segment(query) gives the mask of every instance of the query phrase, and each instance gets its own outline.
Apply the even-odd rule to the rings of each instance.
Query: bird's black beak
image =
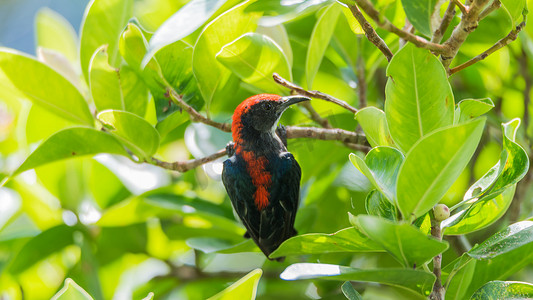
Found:
[[[281,113],[291,105],[304,101],[312,100],[308,97],[299,95],[294,95],[296,96],[285,96],[280,99],[281,104],[279,107]]]

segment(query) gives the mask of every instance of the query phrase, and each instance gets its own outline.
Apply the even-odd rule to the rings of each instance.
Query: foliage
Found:
[[[480,25],[455,49],[444,41],[463,38],[452,29],[467,22],[456,5],[464,1],[371,1],[108,0],[93,0],[87,6],[79,35],[56,13],[46,8],[36,15],[36,56],[0,47],[0,294],[8,299],[250,299],[299,299],[303,298],[356,299],[422,299],[436,296],[434,289],[442,282],[448,299],[491,299],[528,297],[532,295],[530,265],[533,258],[533,229],[528,213],[532,207],[529,168],[532,132],[529,106],[532,93],[533,26],[525,22],[528,1],[490,1],[478,11]],[[272,78],[274,72],[312,95],[311,108],[302,106],[285,112],[280,123],[304,127],[310,132],[336,132],[321,140],[310,134],[289,139],[289,148],[303,168],[301,202],[295,223],[299,234],[283,243],[270,258],[286,256],[285,262],[268,261],[252,242],[243,238],[244,228],[237,221],[220,180],[222,154],[213,156],[232,139],[227,127],[234,109],[243,99],[260,92],[290,95],[291,89]],[[450,2],[457,12],[438,40],[435,33]],[[450,206],[451,216],[440,223],[431,211],[439,202]],[[371,26],[394,55],[391,60],[368,30]],[[344,107],[323,99],[333,97],[347,103]],[[367,141],[345,140],[364,133]],[[355,17],[360,8],[368,26]],[[398,28],[409,28],[411,23],[416,36]],[[376,20],[368,5],[380,12]],[[473,0],[467,10],[484,1]],[[470,60],[486,50],[481,60]],[[445,57],[451,53],[451,68]],[[208,156],[209,162],[196,160]]]

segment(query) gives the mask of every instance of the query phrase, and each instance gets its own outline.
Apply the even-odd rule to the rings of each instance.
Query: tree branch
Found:
[[[400,29],[394,25],[386,18],[380,14],[368,0],[355,0],[356,4],[370,17],[382,28],[390,32],[395,34],[401,38],[414,44],[418,47],[428,49],[438,54],[445,53],[447,49],[442,45],[431,42],[421,37],[405,31]]]
[[[325,128],[333,128],[330,123],[326,118],[321,117],[315,109],[314,109],[309,101],[305,101],[298,104],[303,107],[309,112],[310,116],[309,115],[310,118],[321,126]]]
[[[491,5],[485,8],[480,14],[478,18],[478,20],[482,20],[483,19],[491,13],[501,7],[501,3],[500,0],[494,0],[491,4]]]
[[[443,44],[445,50],[441,55],[441,61],[446,70],[448,69],[451,62],[455,57],[460,47],[466,39],[469,34],[477,28],[479,16],[485,6],[489,0],[473,0],[471,4],[463,15],[459,24],[454,30],[452,34],[448,40]]]
[[[213,161],[226,155],[226,149],[221,149],[215,153],[206,157],[195,159],[179,162],[181,161],[172,162],[172,163],[159,160],[155,158],[151,158],[151,161],[145,161],[147,162],[161,167],[165,169],[176,171],[183,173],[195,168],[199,166]]]
[[[457,5],[457,6],[463,14],[467,14],[468,12],[468,8],[459,0],[452,0],[455,5]]]
[[[299,86],[295,85],[296,84],[290,82],[283,78],[279,74],[275,73],[273,75],[274,80],[279,84],[285,87],[298,94],[318,99],[321,99],[338,105],[348,110],[353,113],[355,113],[359,110],[346,103],[346,102],[316,90],[308,91]]]
[[[452,1],[450,1],[448,6],[445,12],[442,20],[439,26],[435,31],[432,38],[431,42],[436,43],[440,43],[444,34],[451,23],[456,13],[455,8],[455,3]]]
[[[348,6],[351,11],[353,15],[361,26],[368,40],[374,44],[385,56],[388,62],[393,58],[393,54],[384,41],[376,32],[369,22],[365,18],[359,9],[354,5],[350,5]]]
[[[444,300],[445,289],[442,284],[441,276],[442,270],[441,272],[442,254],[439,254],[433,258],[433,272],[436,277],[436,280],[434,284],[432,293],[430,294],[429,299],[436,300]],[[442,238],[441,221],[437,221],[431,212],[431,235],[441,242]]]
[[[448,74],[451,75],[460,71],[482,60],[483,60],[491,54],[504,47],[513,41],[518,37],[518,33],[525,27],[525,22],[522,22],[505,37],[500,40],[495,44],[487,50],[475,57],[464,63],[449,70]]]

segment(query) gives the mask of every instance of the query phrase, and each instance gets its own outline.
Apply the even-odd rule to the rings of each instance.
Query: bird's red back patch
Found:
[[[256,188],[254,195],[254,202],[258,209],[261,210],[267,207],[269,203],[269,195],[268,189],[271,185],[272,181],[272,177],[270,173],[266,170],[267,160],[264,156],[256,157],[254,153],[249,151],[243,151],[239,154],[241,154],[246,164],[247,171],[252,179],[253,184]]]

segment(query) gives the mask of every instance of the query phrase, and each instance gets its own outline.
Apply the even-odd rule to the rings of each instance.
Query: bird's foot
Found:
[[[234,143],[233,142],[229,142],[226,146],[226,153],[228,157],[230,157],[234,155],[235,151]]]
[[[278,125],[278,126],[276,129],[276,133],[280,138],[283,144],[287,147],[287,131],[286,127],[282,125]]]

